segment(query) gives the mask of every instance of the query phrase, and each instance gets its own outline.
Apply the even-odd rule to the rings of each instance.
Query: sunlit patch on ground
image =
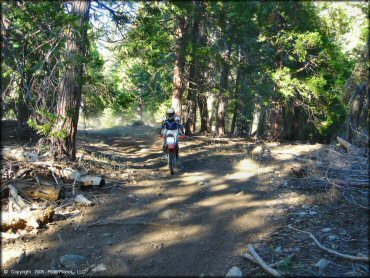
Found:
[[[291,167],[298,165],[307,157],[312,156],[320,149],[322,145],[288,145],[276,143],[267,143],[263,154],[255,156],[248,152],[245,142],[241,140],[197,139],[180,143],[181,167],[177,167],[174,175],[170,175],[167,163],[160,160],[162,141],[153,139],[153,135],[137,135],[131,130],[131,136],[120,139],[100,133],[99,140],[83,143],[86,148],[94,149],[95,155],[87,154],[82,160],[91,163],[89,168],[105,176],[108,182],[106,188],[84,191],[83,194],[98,202],[92,207],[78,207],[80,214],[73,218],[55,222],[39,235],[29,241],[18,242],[3,249],[3,256],[8,262],[16,260],[22,247],[36,254],[29,264],[37,262],[38,266],[50,268],[51,256],[59,257],[67,253],[74,253],[86,256],[91,264],[103,263],[110,268],[105,275],[158,274],[174,273],[179,267],[191,274],[210,273],[224,275],[225,271],[223,264],[228,257],[245,252],[247,243],[265,242],[282,225],[282,219],[287,219],[288,208],[298,208],[298,212],[309,196],[295,191],[281,189],[291,174]],[[48,248],[47,260],[43,256],[44,248]],[[101,221],[106,222],[101,225],[93,225]],[[59,233],[63,242],[58,237]]]

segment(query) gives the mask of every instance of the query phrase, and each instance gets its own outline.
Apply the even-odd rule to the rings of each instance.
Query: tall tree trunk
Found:
[[[195,130],[196,116],[197,103],[196,100],[197,93],[196,93],[195,74],[196,69],[195,68],[195,63],[190,64],[189,75],[189,83],[187,97],[187,109],[185,126],[185,130],[186,134],[193,134]]]
[[[276,140],[277,140],[279,136],[280,126],[280,118],[279,120],[280,115],[280,111],[281,109],[279,101],[279,91],[280,87],[279,82],[275,85],[275,90],[274,95],[272,101],[272,137]],[[280,48],[277,50],[276,59],[276,64],[278,70],[282,67],[282,52]]]
[[[173,83],[173,88],[172,107],[175,111],[177,115],[182,115],[182,102],[184,82],[183,81],[184,57],[183,57],[185,52],[184,50],[185,46],[183,40],[184,40],[185,24],[185,19],[182,15],[177,17],[178,25],[176,31],[176,35],[175,48],[176,54],[174,70]]]
[[[21,135],[24,132],[22,131],[27,129],[27,122],[30,116],[30,110],[26,103],[26,102],[23,96],[22,90],[21,88],[16,104],[16,108],[17,126],[17,134]]]
[[[350,110],[348,114],[347,125],[346,138],[348,142],[353,143],[358,143],[351,140],[357,135],[356,132],[363,131],[360,129],[366,129],[366,125],[363,123],[367,122],[366,120],[366,116],[364,117],[361,115],[366,115],[369,113],[363,113],[368,109],[366,105],[366,85],[365,83],[357,87],[350,100],[349,105]]]
[[[199,89],[199,81],[200,77],[196,54],[198,48],[200,43],[199,31],[199,20],[200,2],[196,1],[193,1],[193,9],[194,9],[192,25],[191,34],[191,39],[192,47],[190,55],[191,55],[191,60],[189,70],[189,76],[188,97],[187,99],[188,103],[187,107],[188,111],[185,125],[185,129],[187,134],[194,134],[196,127],[196,122],[197,100],[197,93]]]
[[[233,115],[232,117],[231,128],[230,133],[233,134],[235,133],[235,129],[236,123],[239,107],[239,103],[240,87],[241,86],[237,85],[235,89],[234,95],[233,112],[232,110]],[[239,84],[240,81],[238,80],[240,75],[240,73],[238,73],[236,83]]]
[[[7,3],[2,3],[1,6],[2,10],[1,19],[1,28],[2,42],[1,51],[2,61],[7,61],[10,55],[9,48],[9,39],[11,23],[9,19],[7,17],[7,13],[9,13],[9,7],[10,5],[14,5],[14,1],[7,1]]]
[[[279,95],[280,85],[278,81],[275,85],[274,94],[272,98],[272,111],[271,115],[272,123],[271,121],[272,127],[272,137],[274,140],[278,140],[280,128],[280,111],[281,109],[279,99]],[[277,46],[276,59],[276,66],[277,70],[281,69],[283,65],[282,58],[282,50],[280,45]],[[275,19],[276,23],[276,28],[280,28],[281,17],[277,9],[274,14]]]
[[[260,95],[256,93],[254,97],[254,105],[252,117],[252,122],[249,135],[252,136],[256,135],[259,136],[259,128],[261,120],[261,99]]]
[[[207,132],[208,130],[208,114],[207,99],[205,95],[203,94],[199,94],[198,97],[198,105],[200,112],[201,121],[200,132]]]
[[[239,56],[238,58],[239,66],[237,70],[237,75],[235,83],[235,89],[233,97],[234,102],[233,103],[233,115],[231,125],[231,134],[234,134],[236,122],[239,106],[239,98],[241,87],[241,81],[242,69],[240,63],[241,65],[241,57],[240,48],[239,51]]]
[[[210,111],[209,114],[209,127],[212,132],[213,130],[213,126],[215,126],[214,132],[215,130],[216,132],[217,124],[216,122],[217,118],[216,116],[217,112],[217,102],[214,95],[212,94],[210,94],[208,99],[207,102],[208,111]]]
[[[231,41],[228,37],[226,44],[226,48],[223,59],[223,63],[222,67],[220,85],[220,90],[218,108],[218,119],[217,124],[218,122],[217,131],[218,135],[224,135],[225,133],[225,122],[226,100],[226,93],[228,85],[229,65],[231,53]]]
[[[138,105],[136,111],[136,117],[137,121],[142,121],[143,115],[143,108],[144,110],[143,103],[143,99],[140,97]]]
[[[71,1],[71,15],[77,20],[76,24],[72,23],[69,25],[67,37],[67,41],[65,55],[66,67],[60,83],[60,91],[57,103],[57,113],[61,118],[56,125],[56,130],[64,132],[62,138],[58,138],[58,144],[61,152],[65,154],[67,158],[73,161],[76,157],[76,143],[77,129],[81,99],[81,92],[83,81],[83,63],[86,55],[87,35],[90,1],[88,0],[83,0],[79,1]]]

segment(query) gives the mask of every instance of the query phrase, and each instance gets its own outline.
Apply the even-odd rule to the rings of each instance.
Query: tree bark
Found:
[[[61,152],[62,152],[72,161],[76,159],[76,143],[77,127],[79,116],[79,112],[81,100],[81,92],[83,81],[83,63],[86,55],[87,35],[87,31],[89,16],[90,1],[83,0],[79,1],[71,1],[71,13],[77,21],[76,24],[70,24],[68,29],[66,49],[65,55],[66,67],[60,83],[59,94],[57,104],[57,115],[62,118],[56,124],[55,130],[59,131],[63,130],[64,134],[58,140],[58,144]]]
[[[350,110],[349,111],[347,122],[347,128],[346,139],[350,142],[352,142],[352,140],[355,134],[354,133],[363,126],[365,122],[368,122],[360,115],[364,114],[363,111],[366,110],[366,103],[365,101],[366,87],[364,83],[362,86],[358,86],[352,96],[349,103]],[[366,128],[364,125],[364,129]],[[366,112],[365,115],[367,114]]]
[[[183,79],[184,59],[184,46],[183,39],[184,41],[185,23],[185,19],[182,15],[177,17],[178,24],[176,32],[176,36],[175,47],[176,54],[174,70],[173,83],[173,88],[172,107],[175,111],[175,113],[181,117],[182,113],[182,108],[183,86],[183,82],[182,77]]]
[[[239,106],[239,98],[241,87],[240,81],[241,82],[242,69],[240,63],[241,65],[241,57],[240,48],[239,50],[239,59],[238,57],[239,66],[237,71],[237,75],[235,83],[235,89],[233,97],[234,102],[233,105],[233,114],[231,126],[231,134],[234,134],[236,122]]]
[[[271,124],[272,132],[272,139],[277,140],[279,136],[280,124],[281,124],[279,120],[280,111],[279,94],[280,86],[278,81],[275,85],[275,87],[274,94],[272,98],[272,111],[271,116],[272,120]],[[283,65],[282,60],[282,50],[280,45],[277,46],[276,59],[276,66],[277,70],[281,69]],[[274,14],[275,19],[276,23],[276,28],[280,28],[279,23],[280,25],[281,18],[279,12],[276,10]]]
[[[198,105],[200,112],[201,121],[200,132],[207,132],[208,130],[208,114],[207,99],[205,95],[203,94],[199,95],[198,96]]]
[[[223,64],[221,73],[220,88],[219,100],[218,107],[218,124],[217,131],[218,135],[224,135],[225,133],[225,122],[226,100],[226,93],[228,85],[229,65],[231,53],[231,41],[228,37],[226,44],[226,48],[223,59]]]
[[[185,130],[186,134],[193,134],[195,130],[196,120],[196,114],[197,104],[196,100],[197,92],[196,94],[195,73],[196,69],[195,68],[196,66],[194,62],[190,65],[189,80],[189,84],[187,98],[187,109],[185,126]]]
[[[137,121],[141,121],[142,123],[143,117],[143,112],[144,108],[143,99],[140,97],[138,105],[136,109],[136,117]]]
[[[29,119],[30,115],[30,110],[26,103],[25,102],[22,92],[20,92],[16,103],[16,107],[17,127],[17,134],[21,135],[21,133],[22,135],[26,129],[27,131],[27,120]]]
[[[209,123],[209,127],[211,131],[215,131],[217,130],[217,122],[216,124],[217,116],[216,118],[217,110],[217,101],[214,95],[212,94],[211,93],[208,97],[207,103],[208,111],[210,111],[209,114],[209,120],[208,118]],[[213,130],[213,126],[215,126],[215,129]]]
[[[194,134],[196,127],[196,122],[197,100],[197,94],[199,90],[199,83],[200,77],[199,68],[196,55],[196,52],[200,44],[199,25],[199,20],[200,2],[193,1],[193,9],[194,9],[192,25],[191,34],[191,41],[192,45],[191,52],[191,60],[189,70],[189,77],[188,96],[187,100],[188,102],[187,109],[188,109],[186,122],[185,125],[185,129],[187,134]]]
[[[275,83],[275,90],[274,95],[272,99],[272,138],[274,138],[274,140],[278,139],[279,135],[280,123],[279,119],[280,109],[279,97],[278,97],[280,86],[278,82],[276,85]],[[276,60],[276,64],[278,70],[282,67],[282,58],[281,49],[277,49]]]
[[[9,13],[9,7],[10,5],[14,5],[14,1],[7,1],[7,3],[1,4],[2,11],[1,18],[1,33],[2,37],[1,48],[1,53],[2,61],[7,62],[10,56],[9,45],[9,41],[11,24],[10,20],[7,17],[7,13]],[[4,84],[2,84],[2,88],[5,88]]]
[[[258,94],[255,94],[254,101],[254,106],[252,118],[252,124],[250,130],[250,135],[252,136],[257,135],[258,137],[258,127],[259,125],[261,112],[260,97]]]

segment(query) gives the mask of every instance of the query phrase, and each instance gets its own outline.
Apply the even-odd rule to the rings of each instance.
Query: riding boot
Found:
[[[162,151],[161,160],[165,160],[166,158],[165,146],[163,143]]]
[[[175,150],[176,160],[179,160],[179,148],[177,144]]]

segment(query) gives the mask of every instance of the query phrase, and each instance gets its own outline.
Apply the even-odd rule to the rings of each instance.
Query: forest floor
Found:
[[[367,210],[355,207],[344,200],[335,188],[320,187],[294,173],[291,168],[304,172],[317,158],[317,154],[332,147],[327,145],[290,143],[264,143],[262,150],[256,141],[246,138],[218,138],[207,136],[192,136],[180,142],[180,164],[172,176],[164,161],[160,160],[162,141],[158,139],[155,128],[145,126],[141,127],[116,127],[109,129],[80,132],[79,153],[83,154],[82,163],[93,172],[105,176],[106,186],[81,189],[82,194],[94,202],[94,206],[85,206],[61,200],[55,207],[59,207],[53,221],[33,234],[27,234],[20,238],[2,242],[2,270],[13,270],[43,270],[46,275],[50,269],[63,269],[58,263],[61,256],[68,254],[82,255],[87,259],[90,270],[99,265],[104,264],[101,270],[90,271],[85,275],[188,276],[223,276],[234,266],[239,267],[244,275],[252,276],[267,275],[262,268],[241,256],[247,252],[247,244],[251,244],[266,263],[274,263],[292,255],[276,268],[283,273],[291,275],[367,276],[369,272],[367,264],[343,259],[320,250],[307,235],[290,229],[288,225],[301,230],[312,232],[321,244],[331,249],[354,255],[361,253],[368,255],[368,217]],[[3,137],[2,144],[11,146],[18,143]],[[64,192],[66,200],[69,192]]]

